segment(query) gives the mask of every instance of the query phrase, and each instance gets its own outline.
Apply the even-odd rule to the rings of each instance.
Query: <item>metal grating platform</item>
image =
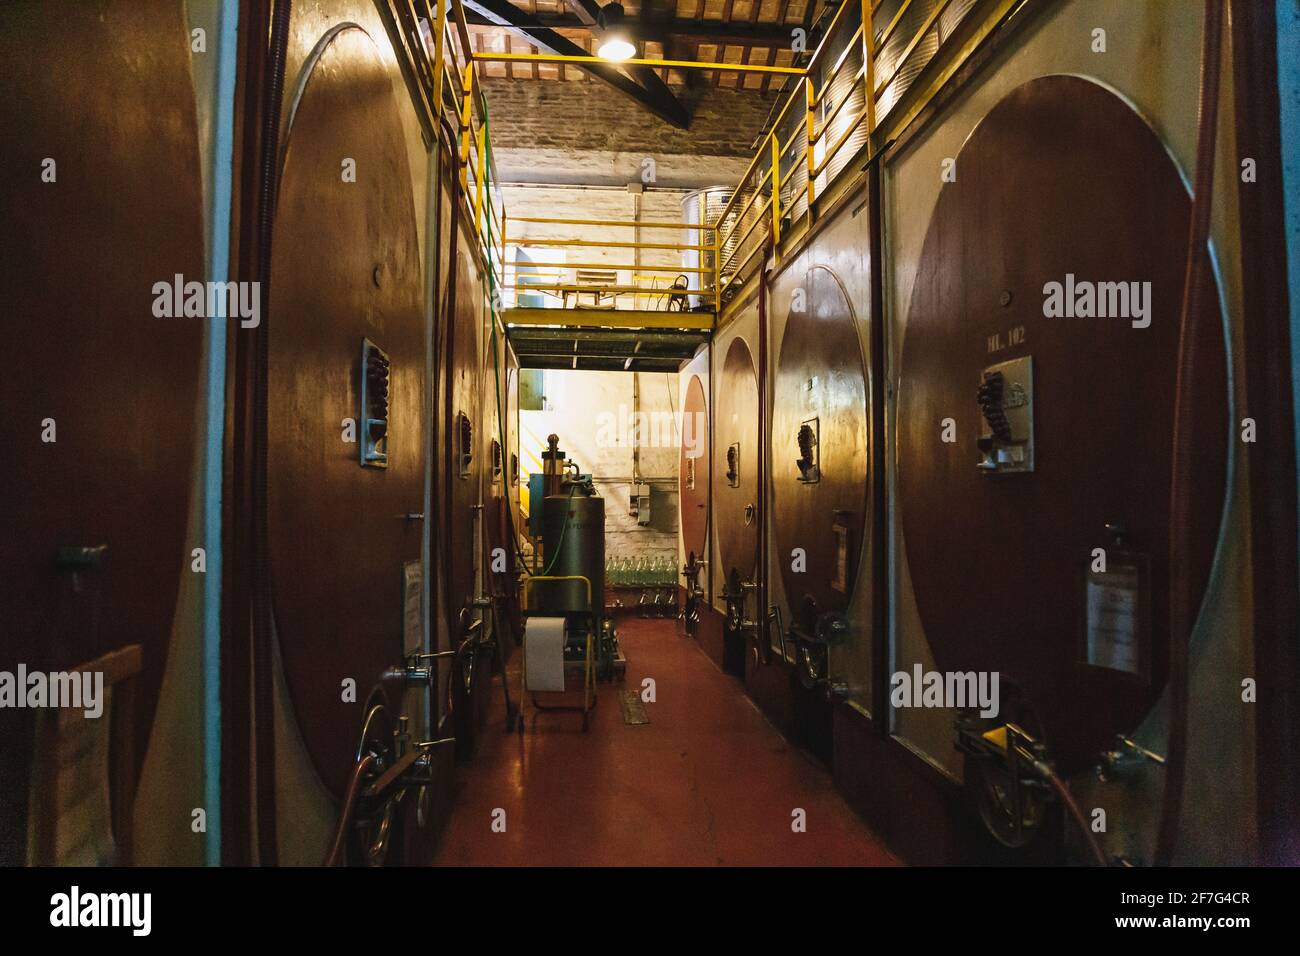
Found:
[[[714,317],[713,312],[680,312],[592,309],[505,309],[501,315],[521,368],[635,371],[675,371],[709,340]]]

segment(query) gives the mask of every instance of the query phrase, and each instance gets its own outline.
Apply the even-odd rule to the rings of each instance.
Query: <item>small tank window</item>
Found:
[[[361,467],[386,468],[388,459],[387,440],[389,409],[389,388],[391,364],[387,355],[367,339],[363,339],[360,369],[360,434],[359,438],[360,462]]]

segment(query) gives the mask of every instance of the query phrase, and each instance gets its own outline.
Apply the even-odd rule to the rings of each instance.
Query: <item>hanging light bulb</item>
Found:
[[[621,3],[613,2],[602,7],[596,20],[602,36],[597,56],[614,61],[623,61],[633,57],[636,51],[624,22],[624,11]]]

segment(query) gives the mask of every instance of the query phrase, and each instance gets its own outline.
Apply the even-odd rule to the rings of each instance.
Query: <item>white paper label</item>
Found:
[[[1138,621],[1140,580],[1137,568],[1126,567],[1112,570],[1103,574],[1090,574],[1087,584],[1087,656],[1090,664],[1137,675],[1142,674],[1138,643],[1139,627]]]

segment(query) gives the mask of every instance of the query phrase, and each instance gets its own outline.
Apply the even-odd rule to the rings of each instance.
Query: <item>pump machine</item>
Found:
[[[626,663],[619,653],[616,632],[604,613],[605,521],[604,499],[596,493],[591,474],[583,474],[559,447],[559,436],[551,434],[542,456],[543,472],[530,479],[530,531],[542,538],[542,560],[533,574],[524,582],[527,619],[524,628],[523,694],[538,710],[579,709],[583,714],[583,730],[587,729],[590,711],[595,705],[595,682],[621,676]],[[544,703],[538,694],[572,696],[581,682],[582,704]],[[525,720],[521,709],[517,727],[522,733]]]

